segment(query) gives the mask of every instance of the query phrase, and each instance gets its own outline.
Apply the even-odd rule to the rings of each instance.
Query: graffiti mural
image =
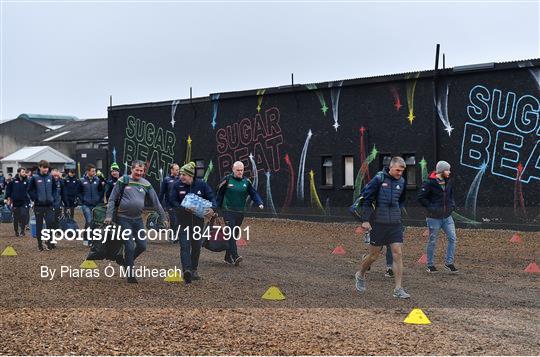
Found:
[[[249,155],[252,153],[258,170],[265,172],[272,171],[276,172],[280,170],[280,147],[283,143],[283,139],[282,130],[280,126],[280,113],[278,108],[271,108],[265,111],[264,115],[256,114],[254,118],[245,118],[216,131],[216,145],[218,156],[218,169],[221,176],[232,170],[232,164],[236,161],[240,161],[244,163],[245,167],[250,167]],[[251,173],[247,169],[246,174]]]
[[[525,94],[518,97],[515,92],[504,92],[495,88],[490,89],[481,85],[476,85],[469,91],[469,104],[467,108],[468,117],[471,121],[466,123],[463,134],[461,153],[461,165],[479,169],[484,165],[488,166],[491,174],[510,180],[516,180],[519,165],[523,165],[523,171],[519,178],[522,183],[528,183],[532,180],[540,180],[540,102],[536,97],[529,94]]]
[[[158,188],[157,183],[172,162],[185,162],[196,158],[204,170],[200,174],[214,189],[220,177],[230,172],[235,161],[244,162],[245,174],[264,199],[266,216],[293,216],[307,219],[350,220],[347,208],[370,180],[395,155],[407,157],[407,216],[413,223],[423,222],[424,213],[416,200],[416,192],[440,159],[451,163],[457,209],[452,215],[459,224],[508,228],[508,224],[522,224],[526,227],[538,227],[540,221],[540,60],[528,60],[519,63],[495,64],[493,69],[455,73],[450,69],[439,70],[436,75],[431,71],[388,76],[213,94],[204,98],[112,107],[109,111],[109,147],[113,148],[113,158],[124,164],[124,172],[129,173],[129,163],[136,158],[146,163],[146,177]]]
[[[124,142],[123,159],[126,173],[127,169],[127,164],[135,160],[140,160],[144,162],[148,162],[148,167],[146,171],[146,175],[155,179],[159,179],[159,168],[167,167],[173,162],[174,154],[174,147],[176,143],[176,137],[174,133],[152,123],[140,119],[130,115],[127,119],[127,125],[125,131]]]

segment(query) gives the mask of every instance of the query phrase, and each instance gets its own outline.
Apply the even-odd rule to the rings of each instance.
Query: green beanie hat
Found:
[[[181,167],[180,169],[180,173],[184,173],[189,176],[194,177],[195,175],[196,164],[193,162],[189,162]]]
[[[117,163],[113,163],[110,168],[111,171],[115,170],[119,171],[119,169],[120,169],[118,164]]]

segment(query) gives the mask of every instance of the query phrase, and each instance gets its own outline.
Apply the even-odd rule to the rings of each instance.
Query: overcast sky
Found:
[[[221,92],[269,87],[290,84],[290,73],[294,73],[295,83],[307,83],[431,69],[434,65],[435,45],[440,43],[445,54],[447,67],[470,64],[540,58],[540,1],[501,1],[359,2],[200,2],[48,2],[43,1],[23,2],[1,0],[1,98],[0,119],[11,119],[23,113],[74,115],[80,118],[106,117],[110,94],[115,105],[186,98],[192,85],[195,98]]]

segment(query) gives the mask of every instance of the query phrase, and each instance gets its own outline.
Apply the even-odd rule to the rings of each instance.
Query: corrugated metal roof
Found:
[[[13,161],[16,162],[38,162],[41,160],[46,160],[52,163],[72,163],[75,161],[58,151],[48,146],[33,146],[31,147],[25,147],[5,157],[0,161],[3,162]]]

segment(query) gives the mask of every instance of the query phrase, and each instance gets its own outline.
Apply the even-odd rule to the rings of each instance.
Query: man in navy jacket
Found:
[[[92,221],[92,210],[99,204],[104,203],[103,199],[104,195],[104,188],[105,182],[96,176],[96,167],[92,164],[88,164],[86,168],[86,173],[80,181],[79,192],[79,199],[81,203],[81,207],[85,220],[85,229],[89,227]],[[83,243],[85,245],[89,245],[87,238]]]
[[[46,242],[46,248],[43,247],[42,239],[43,221],[45,221],[47,227],[51,228],[54,224],[53,208],[54,198],[56,191],[56,185],[54,185],[53,179],[49,172],[49,163],[45,160],[41,160],[38,165],[39,166],[38,173],[32,176],[28,185],[28,194],[34,203],[34,210],[36,221],[36,233],[39,251],[48,250],[54,248],[54,245],[49,241]]]
[[[13,181],[7,186],[6,197],[8,201],[8,205],[12,205],[14,218],[13,223],[16,237],[25,236],[25,228],[29,213],[29,208],[30,200],[28,194],[28,180],[25,168],[18,168],[17,173]]]
[[[74,218],[74,210],[77,205],[77,201],[79,190],[80,182],[78,178],[76,177],[74,168],[68,171],[68,176],[63,180],[62,200],[64,208],[64,215],[66,215],[69,209],[71,219]]]
[[[175,184],[179,179],[179,173],[180,169],[178,164],[172,163],[170,170],[170,175],[166,176],[162,181],[160,186],[159,199],[163,207],[167,212],[169,216],[170,226],[175,232],[177,228],[176,215],[173,206],[170,200],[171,193],[173,192],[173,188]]]
[[[396,156],[391,159],[389,167],[376,175],[364,188],[361,193],[363,200],[360,204],[362,209],[361,219],[363,228],[371,232],[369,252],[362,261],[360,269],[356,274],[356,289],[361,293],[366,291],[365,276],[372,263],[376,261],[381,251],[383,246],[390,245],[393,258],[393,268],[395,284],[393,296],[402,299],[411,297],[402,286],[403,264],[402,260],[403,228],[401,213],[405,198],[405,181],[402,175],[406,167],[405,161],[400,157]]]
[[[426,271],[434,274],[437,270],[434,264],[434,254],[439,232],[441,229],[445,232],[448,242],[446,258],[444,268],[453,273],[457,273],[458,271],[454,264],[454,260],[456,241],[455,223],[451,215],[455,207],[452,180],[450,180],[450,164],[445,161],[439,161],[436,166],[436,171],[431,173],[427,180],[423,184],[421,189],[418,194],[418,200],[422,206],[426,209],[427,216],[426,220],[429,231],[429,237],[427,247],[427,262]]]
[[[199,276],[197,271],[201,246],[201,236],[196,234],[198,229],[201,234],[203,230],[204,219],[193,215],[191,211],[181,206],[182,201],[187,194],[192,193],[197,195],[211,202],[212,206],[206,213],[207,218],[212,217],[217,207],[214,193],[209,185],[202,180],[195,178],[195,163],[191,162],[180,168],[180,179],[175,184],[169,199],[175,210],[177,223],[180,225],[180,255],[184,280],[187,285],[193,280],[198,280]]]

